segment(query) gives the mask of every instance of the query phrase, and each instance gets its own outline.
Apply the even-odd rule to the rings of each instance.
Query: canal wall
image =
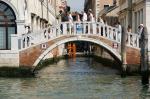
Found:
[[[5,66],[10,67],[19,67],[19,53],[20,52],[16,51],[11,50],[13,51],[9,50],[1,50],[0,53],[0,67],[7,67]]]
[[[105,65],[109,65],[114,68],[121,69],[121,63],[118,63],[120,62],[116,60],[111,54],[112,53],[110,53],[105,49],[99,46],[95,45],[94,54],[95,58],[97,58],[96,60],[100,61],[101,62]],[[127,58],[127,73],[129,74],[136,73],[140,73],[140,64],[139,66],[140,62],[140,52],[137,50],[131,49],[129,47],[126,54]]]
[[[94,54],[93,58],[94,58],[98,61],[110,67],[118,69],[121,69],[121,65],[120,61],[115,58],[114,57],[112,54],[102,47],[97,45],[94,45],[93,48],[93,56]],[[140,73],[140,54],[138,50],[135,51],[134,49],[129,49],[128,47],[127,54],[127,60],[128,58],[127,63],[128,61],[127,68],[127,72],[128,74],[133,73]],[[49,60],[51,64],[51,61],[55,61],[52,59],[59,58],[57,59],[63,58],[61,57],[65,55],[64,51],[65,47],[65,44],[61,44],[63,45],[60,45],[55,48],[46,55],[43,59],[43,60],[47,60],[47,61]]]

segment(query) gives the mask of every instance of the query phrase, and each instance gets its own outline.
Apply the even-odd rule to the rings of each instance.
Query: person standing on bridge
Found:
[[[90,29],[91,27],[90,32],[94,32],[93,31],[94,26],[95,26],[93,22],[95,21],[94,18],[91,8],[90,10],[89,8],[88,13],[88,21],[91,22]]]
[[[68,19],[69,23],[67,27],[67,30],[68,32],[71,31],[72,34],[73,30],[73,18],[71,12],[68,12]],[[70,30],[70,29],[71,29],[72,30]]]
[[[120,43],[121,41],[121,39],[122,27],[120,23],[121,22],[118,22],[116,27],[118,28],[118,37],[117,39]]]
[[[92,10],[90,8],[88,11],[88,21],[93,22],[94,22],[94,17],[92,13]]]
[[[75,12],[76,18],[76,23],[77,21],[76,26],[76,32],[79,34],[83,33],[82,32],[82,26],[80,22],[81,22],[80,16],[78,12]]]
[[[82,13],[82,22],[86,22],[87,20],[87,15],[84,11],[80,12]]]
[[[87,25],[88,24],[84,22],[87,22],[87,15],[84,11],[80,12],[82,13],[82,23],[83,21],[82,30],[84,34],[84,32],[87,33],[87,28],[88,30]]]

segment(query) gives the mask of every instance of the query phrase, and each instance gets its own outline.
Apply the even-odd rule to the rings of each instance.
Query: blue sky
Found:
[[[67,0],[68,4],[71,8],[71,11],[76,11],[81,12],[84,8],[84,0]]]

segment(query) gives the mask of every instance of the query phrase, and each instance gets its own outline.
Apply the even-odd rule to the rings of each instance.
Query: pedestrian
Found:
[[[132,47],[134,42],[133,42],[133,36],[132,35],[128,34],[129,36],[127,37],[128,39],[130,39],[130,42],[129,42]],[[132,32],[132,30],[130,25],[128,25],[127,30],[128,33],[131,33]],[[129,38],[128,37],[129,37]]]
[[[120,22],[117,23],[118,33],[118,41],[121,42],[121,39],[122,27],[120,23]]]
[[[93,22],[94,22],[94,17],[92,13],[92,10],[90,8],[88,11],[88,21]]]
[[[88,30],[87,23],[86,24],[87,20],[87,13],[86,15],[85,11],[80,12],[82,13],[82,23],[83,21],[82,28],[83,26],[82,30],[84,34],[84,30],[86,34]]]
[[[141,24],[138,26],[138,30],[139,40],[139,44],[140,48],[143,47],[145,46],[143,46],[145,37],[144,32],[144,26],[145,25]]]
[[[69,22],[73,23],[71,22],[73,22],[73,18],[71,12],[68,12],[68,18]]]
[[[88,21],[89,21],[91,25],[90,26],[90,32],[93,33],[93,28],[94,30],[95,24],[93,23],[94,21],[94,17],[92,13],[92,10],[90,8],[88,11]]]
[[[67,28],[68,32],[71,28],[71,32],[72,34],[73,26],[73,18],[71,12],[68,12],[68,15],[69,25],[67,26],[68,30]]]
[[[143,30],[144,32],[144,25],[142,24],[141,23],[138,27],[138,33],[140,40],[142,36],[143,34],[144,36]]]
[[[87,21],[87,15],[84,11],[80,12],[82,13],[82,21],[85,22]]]
[[[81,21],[80,16],[78,12],[75,12],[76,18],[76,22],[80,22]]]
[[[104,22],[102,18],[100,17],[98,18],[100,23],[104,24]]]
[[[80,16],[78,12],[75,12],[76,18],[76,23],[77,21],[76,26],[76,32],[79,34],[83,33],[82,32],[82,26],[80,22],[81,22]]]
[[[127,30],[127,32],[131,33],[132,31],[132,29],[130,25],[128,25]]]

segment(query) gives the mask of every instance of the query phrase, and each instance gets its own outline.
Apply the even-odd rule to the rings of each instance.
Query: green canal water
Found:
[[[150,99],[150,91],[148,88],[144,88],[141,84],[140,77],[136,76],[126,77],[128,78],[121,78],[119,74],[118,76],[118,71],[107,67],[108,66],[103,66],[102,64],[98,63],[93,60],[89,58],[75,58],[77,59],[62,60],[56,64],[51,65],[39,71],[35,78],[0,78],[0,99]]]

